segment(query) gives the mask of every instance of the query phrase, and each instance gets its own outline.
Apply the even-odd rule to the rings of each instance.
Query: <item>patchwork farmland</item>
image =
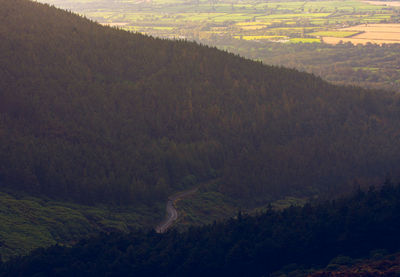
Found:
[[[267,2],[263,0],[107,0],[37,0],[81,14],[100,23],[133,32],[139,32],[163,38],[193,40],[269,64],[289,67],[316,74],[329,81],[340,84],[352,84],[369,88],[383,88],[400,92],[400,71],[398,67],[400,60],[400,49],[398,27],[400,23],[400,8],[397,1],[332,0],[304,1],[272,0]]]
[[[41,0],[82,14],[103,24],[113,26],[131,31],[146,33],[158,37],[194,40],[212,40],[216,38],[228,38],[242,40],[247,40],[286,42],[296,43],[301,42],[325,42],[330,43],[340,38],[344,41],[348,41],[350,36],[355,39],[360,39],[374,41],[377,37],[369,35],[369,31],[363,31],[364,35],[369,37],[358,37],[357,30],[353,29],[342,31],[341,28],[364,24],[374,24],[400,21],[400,8],[377,4],[376,2],[365,2],[354,0],[331,1],[276,1],[268,2],[253,0],[237,1],[233,0],[191,0],[187,1],[177,0],[150,0],[146,1],[128,0],[117,0],[112,2],[104,0],[93,1],[89,0]],[[390,34],[384,36],[384,41],[392,41]],[[334,31],[337,35],[328,35]],[[320,33],[328,32],[327,36]]]
[[[352,35],[344,37],[332,36],[322,36],[322,41],[326,43],[336,44],[340,42],[347,43],[345,42],[350,42],[354,44],[365,44],[370,43],[381,44],[400,43],[400,24],[362,24],[364,25],[359,25],[340,29],[337,31],[342,32],[354,33]]]

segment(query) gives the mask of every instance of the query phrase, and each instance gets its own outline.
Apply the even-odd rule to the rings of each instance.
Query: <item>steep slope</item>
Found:
[[[333,86],[311,75],[287,69],[267,66],[207,47],[184,41],[176,42],[157,39],[101,26],[76,15],[27,0],[0,0],[0,184],[13,189],[86,203],[104,202],[122,204],[151,203],[165,199],[168,193],[188,187],[198,182],[219,177],[221,181],[218,190],[231,196],[253,203],[292,194],[338,193],[346,189],[352,180],[398,174],[400,157],[399,130],[400,101],[398,96],[389,93],[363,90],[358,88]]]

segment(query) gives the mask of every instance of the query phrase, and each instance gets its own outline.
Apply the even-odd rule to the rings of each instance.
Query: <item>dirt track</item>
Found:
[[[178,218],[179,215],[177,210],[176,209],[175,205],[177,201],[181,200],[197,192],[198,188],[199,187],[195,187],[195,188],[177,193],[169,197],[166,206],[166,213],[167,213],[166,217],[155,229],[157,233],[163,233],[167,231]]]

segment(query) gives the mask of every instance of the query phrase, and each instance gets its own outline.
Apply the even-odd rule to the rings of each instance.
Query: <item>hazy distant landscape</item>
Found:
[[[380,1],[308,1],[304,2],[292,1],[198,1],[105,1],[67,0],[69,1],[43,0],[45,2],[77,12],[101,23],[131,31],[144,33],[165,38],[194,40],[270,64],[280,65],[313,73],[337,84],[351,84],[371,88],[383,88],[400,92],[400,72],[398,66],[400,51],[399,41],[400,37],[400,8],[396,2]],[[352,43],[357,46],[347,45],[343,47],[337,43]],[[382,44],[394,45],[381,47]],[[316,44],[306,46],[302,44]]]
[[[49,3],[78,12],[103,24],[119,27],[126,30],[141,32],[161,37],[176,38],[182,38],[192,40],[210,39],[223,37],[248,40],[261,40],[296,43],[319,42],[327,40],[331,37],[340,38],[348,38],[357,37],[362,33],[370,33],[369,28],[343,30],[343,28],[360,24],[381,24],[399,22],[400,18],[399,9],[381,4],[350,0],[342,1],[270,1],[266,2],[250,0],[242,1],[202,1],[198,0],[190,1],[169,0],[131,1],[111,1],[101,0],[95,1],[77,0],[57,1],[48,0],[43,2]],[[399,37],[385,37],[382,43],[395,43],[399,41]],[[369,34],[364,43],[381,38]],[[399,32],[400,24],[396,25],[390,25],[392,32]]]

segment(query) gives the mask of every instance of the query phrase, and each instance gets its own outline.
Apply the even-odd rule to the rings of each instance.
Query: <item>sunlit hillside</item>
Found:
[[[269,64],[281,65],[313,73],[337,84],[350,84],[370,88],[383,88],[400,92],[400,72],[398,68],[400,53],[399,37],[400,7],[397,2],[348,0],[334,1],[313,1],[303,2],[274,0],[266,2],[250,0],[240,1],[210,1],[196,0],[190,1],[168,0],[139,1],[131,0],[127,1],[49,0],[40,0],[84,15],[103,24],[127,30],[149,34],[158,37],[193,40],[222,49]],[[379,27],[379,31],[374,30],[374,26]]]

